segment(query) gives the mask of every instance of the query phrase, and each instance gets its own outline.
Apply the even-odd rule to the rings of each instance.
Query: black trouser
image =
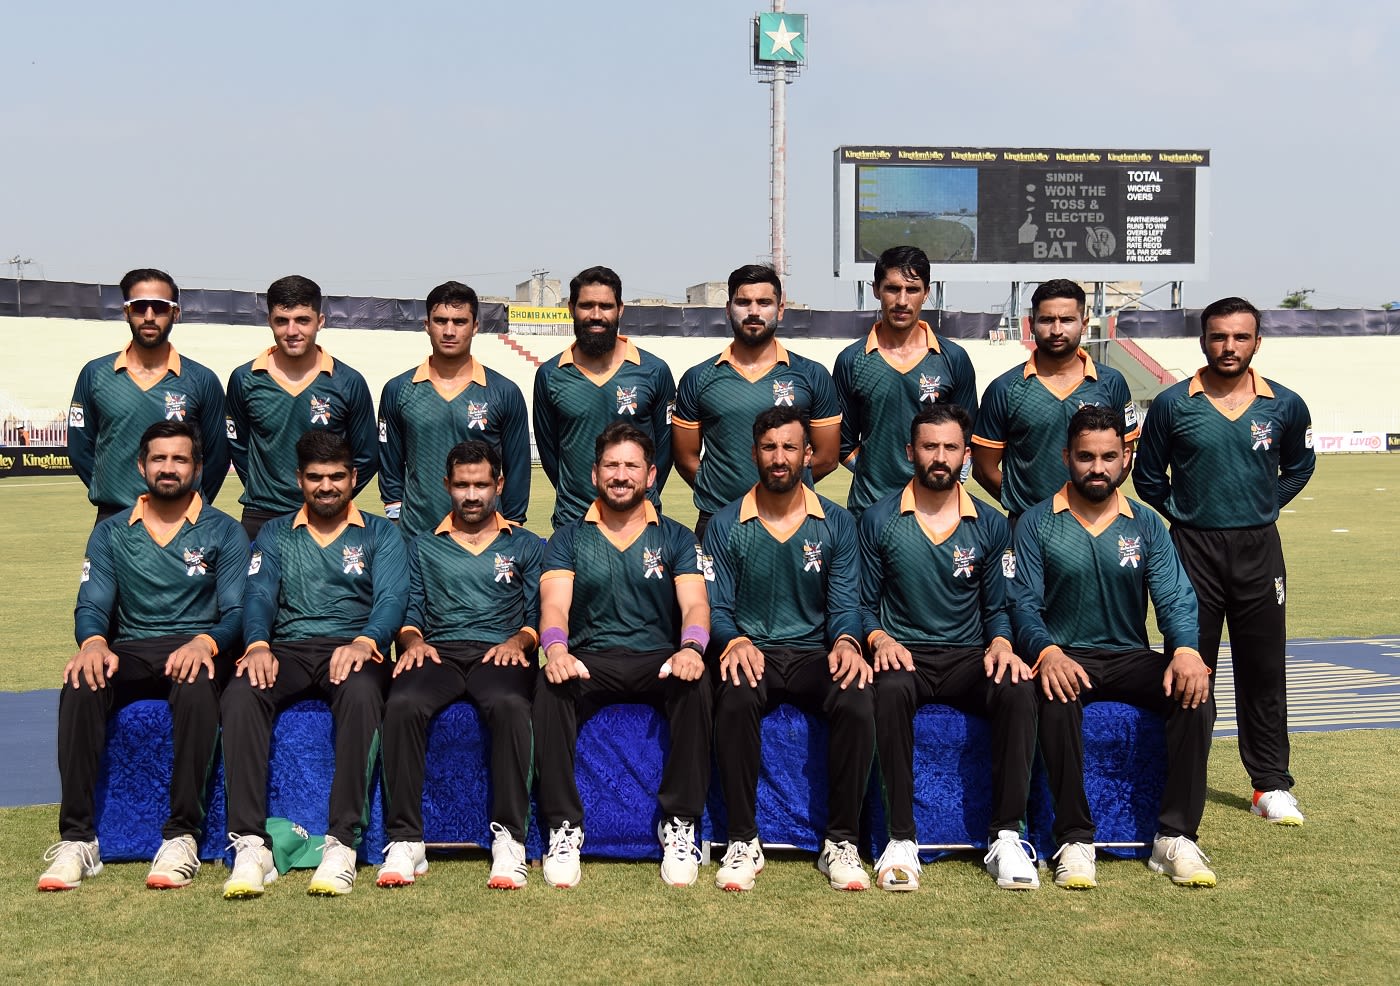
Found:
[[[1094,827],[1083,784],[1083,705],[1097,701],[1117,701],[1137,706],[1165,719],[1167,768],[1166,781],[1159,809],[1158,834],[1170,837],[1184,835],[1195,841],[1205,802],[1207,764],[1215,715],[1214,695],[1195,709],[1182,708],[1180,702],[1164,695],[1163,678],[1169,659],[1151,650],[1116,652],[1064,648],[1066,653],[1084,667],[1093,687],[1081,690],[1078,700],[1067,702],[1046,698],[1037,681],[1039,700],[1039,738],[1055,808],[1054,837],[1058,844],[1094,841]]]
[[[1290,746],[1287,725],[1285,568],[1281,542],[1275,524],[1262,527],[1231,530],[1197,530],[1174,524],[1171,536],[1198,598],[1201,655],[1213,673],[1217,665],[1223,623],[1228,625],[1232,659],[1240,757],[1256,791],[1290,789],[1295,781],[1289,770]]]
[[[528,820],[533,748],[531,717],[531,696],[538,668],[533,651],[528,654],[529,666],[482,663],[482,658],[493,644],[461,641],[435,641],[441,664],[428,661],[393,678],[385,708],[383,731],[384,780],[387,797],[385,827],[389,841],[423,841],[422,801],[428,724],[434,714],[465,695],[479,710],[491,734],[491,819],[505,827],[516,841],[523,843]]]
[[[664,767],[658,798],[662,815],[698,822],[702,815],[709,783],[713,697],[709,670],[696,681],[683,681],[674,676],[658,679],[659,667],[671,657],[671,651],[641,654],[612,650],[601,652],[574,652],[587,668],[591,677],[551,684],[540,669],[533,704],[533,722],[539,780],[538,799],[540,814],[547,829],[559,828],[564,821],[583,827],[583,811],[575,776],[576,741],[580,725],[605,705],[626,702],[647,703],[664,712],[670,727],[671,748]]]
[[[717,685],[715,728],[717,760],[727,809],[729,841],[750,841],[758,836],[755,812],[761,754],[761,717],[784,700],[811,714],[822,714],[829,722],[828,771],[828,840],[858,842],[860,813],[875,748],[874,688],[860,688],[853,683],[843,690],[828,671],[828,652],[769,648],[764,651],[764,671],[755,688],[742,677],[739,685],[724,681]]]
[[[251,542],[255,541],[258,534],[267,521],[268,521],[289,511],[270,511],[244,505],[241,517],[241,523]]]
[[[875,679],[876,737],[885,793],[890,839],[917,840],[913,802],[914,714],[919,706],[936,701],[992,720],[992,813],[989,826],[991,840],[1003,829],[1021,831],[1025,814],[1036,735],[1036,688],[1028,679],[1013,684],[1007,672],[999,685],[985,674],[982,647],[910,648],[915,666],[913,671],[898,669],[878,672]]]
[[[337,686],[329,682],[329,660],[336,647],[350,643],[349,639],[311,638],[303,640],[274,642],[271,649],[279,664],[274,685],[268,689],[253,688],[245,674],[231,680],[222,699],[224,760],[229,831],[234,834],[260,836],[269,847],[272,842],[266,830],[266,807],[271,731],[276,712],[302,698],[320,698],[329,702],[334,722],[335,768],[330,792],[328,834],[348,846],[356,847],[367,820],[369,779],[378,750],[385,689],[391,672],[385,664],[370,661]]]
[[[221,680],[227,674],[226,662],[218,661],[221,670],[212,681],[202,669],[194,682],[174,682],[163,673],[169,655],[192,639],[182,634],[129,641],[118,641],[110,647],[119,658],[117,670],[102,689],[65,684],[60,693],[58,723],[58,761],[62,790],[59,823],[61,839],[75,841],[95,840],[94,793],[101,757],[106,744],[108,721],[114,711],[142,698],[164,698],[169,702],[172,719],[173,759],[170,792],[170,815],[161,832],[164,840],[189,834],[199,841],[205,814],[204,798],[219,730],[219,695]]]

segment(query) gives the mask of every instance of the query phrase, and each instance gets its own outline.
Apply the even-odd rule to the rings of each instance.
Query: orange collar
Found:
[[[276,350],[275,346],[267,349],[253,360],[251,368],[252,372],[265,372],[269,370],[269,358]],[[323,372],[333,376],[335,360],[318,344],[317,348],[320,358],[319,372]]]
[[[1085,378],[1098,380],[1098,374],[1096,366],[1085,349],[1081,348],[1076,353],[1083,362]],[[1023,378],[1028,379],[1033,376],[1039,376],[1036,365],[1034,355],[1027,360],[1023,373]]]
[[[494,522],[497,532],[513,533],[514,527],[519,526],[504,518],[498,511],[494,516]],[[451,534],[456,530],[454,523],[453,515],[448,514],[434,531],[434,535]]]
[[[1067,484],[1054,494],[1052,500],[1052,512],[1059,513],[1070,510],[1068,495],[1069,484]],[[1115,495],[1117,499],[1117,515],[1130,519],[1134,517],[1129,500],[1115,489]]]
[[[775,363],[781,363],[786,365],[790,365],[791,361],[789,354],[783,345],[775,340],[776,352]],[[732,353],[733,347],[732,343],[725,347],[725,348],[714,362],[715,365],[721,365],[725,363],[733,363]]]
[[[472,356],[471,363],[471,373],[470,382],[485,387],[487,383],[485,367],[480,360]],[[432,380],[430,363],[430,359],[425,359],[423,363],[419,366],[411,380],[414,384]]]
[[[956,485],[958,491],[959,507],[960,516],[964,518],[976,518],[976,508],[973,500],[964,487],[959,481]],[[903,515],[910,513],[916,509],[914,480],[911,480],[906,486],[901,496],[900,511]]]
[[[582,519],[587,523],[591,523],[597,525],[601,524],[601,502],[595,499]],[[648,525],[659,525],[659,517],[653,504],[648,500],[643,501],[645,518]]]
[[[167,370],[179,376],[182,371],[182,365],[181,358],[172,343],[169,352],[169,358],[167,364]],[[129,370],[129,362],[128,355],[133,344],[128,344],[128,346],[116,355],[113,366],[113,371],[118,372],[125,369]]]
[[[925,334],[927,348],[937,353],[942,353],[936,335],[926,321],[920,319],[918,326]],[[881,321],[877,320],[867,337],[865,352],[868,353],[877,349],[879,345],[877,333]]]
[[[197,523],[202,510],[203,502],[200,494],[195,492],[183,516],[192,525]],[[142,494],[138,498],[128,518],[128,526],[134,525],[138,521],[144,521],[145,510],[149,500],[149,494]]]
[[[363,516],[355,505],[350,503],[345,523],[363,528],[366,524]],[[304,504],[296,515],[292,523],[293,529],[309,525],[309,520],[306,507]]]
[[[1272,399],[1276,396],[1265,379],[1261,376],[1252,367],[1247,371],[1250,375],[1255,395]],[[1202,378],[1206,368],[1201,368],[1194,374],[1188,387],[1188,396],[1194,396],[1204,393]]]
[[[742,500],[739,515],[739,520],[742,524],[758,517],[758,512],[756,494],[756,486],[746,493]],[[825,513],[815,492],[803,485],[804,503],[807,515],[825,519]]]
[[[625,361],[640,365],[641,360],[640,352],[627,336],[618,335],[617,341],[625,343]],[[560,356],[558,366],[574,365],[575,344],[571,344]]]

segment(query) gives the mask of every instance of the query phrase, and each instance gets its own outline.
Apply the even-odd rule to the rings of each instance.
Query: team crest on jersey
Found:
[[[822,564],[822,542],[818,541],[814,543],[807,541],[804,537],[803,548],[804,572],[810,571],[821,572]]]
[[[85,410],[83,404],[74,402],[70,405],[69,420],[69,427],[82,428],[85,426]]]
[[[207,574],[207,561],[201,547],[188,548],[183,551],[183,558],[187,571],[187,577],[201,576]]]
[[[1141,537],[1127,538],[1120,535],[1118,539],[1118,547],[1120,568],[1130,566],[1135,569],[1139,567],[1141,560]]]
[[[644,571],[644,579],[656,578],[661,580],[664,576],[662,557],[663,553],[661,549],[648,549],[643,547],[642,560]]]
[[[363,546],[357,545],[353,546],[345,546],[342,553],[343,559],[343,574],[362,575],[365,571],[365,554]]]
[[[233,419],[226,416],[226,433],[228,440],[233,441],[237,440],[237,428]]]
[[[919,402],[937,403],[939,396],[939,390],[941,386],[941,376],[930,377],[925,374],[921,373],[919,379]]]
[[[499,583],[503,582],[510,585],[516,572],[516,560],[514,556],[504,556],[497,552],[494,556],[494,582]]]
[[[1256,422],[1251,419],[1250,426],[1252,443],[1251,450],[1263,450],[1268,451],[1271,447],[1273,440],[1273,421]]]
[[[1003,576],[1008,579],[1014,579],[1016,572],[1016,561],[1013,549],[1007,548],[1003,553],[1001,561],[1001,565]]]
[[[953,570],[951,575],[955,578],[960,577],[971,578],[974,570],[975,554],[975,548],[962,549],[953,545]]]
[[[1277,604],[1281,606],[1285,603],[1285,588],[1284,577],[1281,576],[1274,579],[1274,584]]]
[[[247,575],[252,576],[257,575],[260,570],[263,556],[261,551],[254,550],[251,555]]]
[[[488,418],[488,401],[474,402],[469,401],[467,405],[468,421],[468,429],[486,430]]]
[[[705,553],[701,544],[695,544],[697,566],[706,582],[715,582],[715,575],[713,557]]]
[[[795,385],[793,381],[773,381],[774,406],[794,406],[795,394]]]
[[[385,420],[381,418],[378,422],[378,441],[382,444],[387,444],[387,426]]]
[[[89,581],[90,577],[91,565],[90,559],[86,557],[83,559],[80,580],[81,583],[85,583]]]
[[[310,416],[310,424],[316,424],[329,425],[332,407],[330,398],[322,398],[312,395],[309,400]]]
[[[637,387],[625,388],[619,386],[616,390],[617,409],[615,413],[620,414],[636,415],[638,407]]]
[[[187,395],[166,392],[164,398],[165,420],[173,420],[184,421],[187,413]]]

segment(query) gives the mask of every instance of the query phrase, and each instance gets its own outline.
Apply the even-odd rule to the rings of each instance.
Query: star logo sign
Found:
[[[793,42],[801,38],[801,32],[788,31],[786,19],[780,18],[778,22],[777,30],[764,32],[772,43],[772,54],[776,55],[780,52],[785,52],[794,58],[798,57],[798,53],[793,46]]]

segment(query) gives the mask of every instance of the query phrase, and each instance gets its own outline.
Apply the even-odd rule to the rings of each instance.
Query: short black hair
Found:
[[[570,307],[574,306],[577,302],[580,290],[583,286],[594,285],[604,285],[610,287],[614,293],[615,301],[620,305],[622,301],[622,283],[618,274],[610,268],[602,266],[593,266],[580,272],[571,279],[569,286],[569,298],[568,303]]]
[[[1202,337],[1206,334],[1209,321],[1215,318],[1244,313],[1252,314],[1255,324],[1255,331],[1256,335],[1260,334],[1262,329],[1260,312],[1257,308],[1245,299],[1233,296],[1214,301],[1201,311],[1200,320]]]
[[[1084,405],[1071,417],[1068,427],[1066,448],[1070,446],[1076,437],[1083,433],[1112,430],[1121,440],[1126,435],[1126,429],[1123,412],[1119,409],[1096,405]]]
[[[179,420],[161,420],[150,425],[142,434],[138,450],[138,461],[142,463],[146,460],[151,442],[158,439],[185,437],[190,439],[192,446],[192,459],[197,464],[202,463],[202,442],[198,428],[187,422]]]
[[[500,479],[502,474],[502,459],[496,449],[482,440],[476,439],[459,443],[450,450],[446,459],[446,477],[450,479],[457,465],[476,464],[485,461],[490,465],[493,480]]]
[[[643,451],[645,464],[649,467],[655,463],[655,445],[651,437],[635,426],[623,421],[615,421],[607,426],[595,439],[595,466],[600,465],[605,451],[613,446],[628,442],[636,443]]]
[[[889,248],[882,252],[874,267],[873,283],[878,288],[889,270],[897,271],[908,277],[918,277],[926,289],[931,283],[931,265],[927,254],[919,247],[908,245],[902,245]]]
[[[433,288],[428,294],[426,300],[426,315],[431,316],[433,309],[438,306],[456,307],[466,305],[470,307],[474,321],[479,318],[479,300],[476,290],[465,284],[452,279]]]
[[[744,285],[757,284],[769,284],[775,289],[777,301],[781,301],[783,297],[783,290],[781,280],[774,267],[764,264],[750,264],[739,267],[730,273],[728,280],[728,296],[732,300],[738,288]]]
[[[962,431],[964,445],[970,445],[973,423],[971,415],[959,405],[954,403],[933,403],[923,405],[911,422],[910,433],[910,445],[914,445],[919,428],[924,425],[940,425],[948,423],[957,423]]]
[[[320,287],[313,281],[301,275],[288,275],[273,282],[269,287],[266,294],[266,301],[269,314],[275,307],[293,308],[308,306],[319,314],[321,310],[323,298]]]
[[[1031,298],[1031,314],[1035,314],[1041,302],[1051,299],[1060,298],[1067,298],[1075,301],[1081,313],[1085,312],[1087,296],[1082,287],[1074,281],[1063,278],[1055,278],[1043,282],[1037,287]]]
[[[331,431],[322,429],[314,429],[303,434],[295,444],[299,471],[304,471],[310,464],[325,463],[342,464],[353,469],[353,456],[349,445],[343,436]]]
[[[157,281],[165,283],[171,288],[172,300],[177,303],[179,298],[179,289],[171,275],[163,270],[152,268],[138,268],[130,271],[121,279],[120,288],[124,302],[131,299],[131,292],[136,284],[146,281]]]
[[[796,422],[801,424],[805,443],[811,445],[810,420],[808,414],[803,410],[792,406],[781,405],[767,408],[759,412],[755,418],[752,431],[754,448],[758,447],[760,436],[769,431]]]

